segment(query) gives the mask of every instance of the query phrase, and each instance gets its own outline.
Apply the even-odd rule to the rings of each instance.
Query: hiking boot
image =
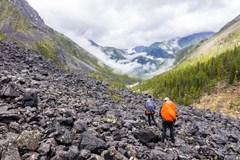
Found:
[[[171,139],[171,142],[174,143],[175,143],[175,139]]]

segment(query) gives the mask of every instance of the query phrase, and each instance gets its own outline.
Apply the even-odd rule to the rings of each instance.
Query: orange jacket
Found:
[[[165,101],[162,105],[162,106],[159,113],[162,118],[164,121],[173,122],[176,118],[176,109],[175,104],[171,101]]]

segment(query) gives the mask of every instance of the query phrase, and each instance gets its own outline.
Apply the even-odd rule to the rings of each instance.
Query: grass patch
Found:
[[[1,32],[0,35],[0,40],[6,40],[7,38],[6,34]]]

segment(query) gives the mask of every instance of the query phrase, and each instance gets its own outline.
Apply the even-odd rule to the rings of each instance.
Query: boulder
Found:
[[[51,148],[51,147],[55,147],[56,146],[56,142],[54,138],[51,138],[49,139],[45,142],[43,142],[41,143],[39,149],[38,147],[38,152],[42,155],[46,155],[50,152]]]
[[[71,146],[70,147],[68,151],[69,155],[69,159],[72,160],[73,160],[77,159],[80,153],[78,147],[73,145]]]
[[[18,89],[17,91],[16,85],[12,84],[7,85],[3,86],[3,87],[0,93],[0,96],[6,98],[15,98],[19,96]]]
[[[74,122],[74,126],[73,127],[76,131],[77,133],[81,133],[87,130],[87,126],[86,123],[85,123],[80,120],[78,120]]]
[[[6,123],[13,122],[11,121],[16,121],[20,119],[20,115],[17,113],[5,112],[1,113],[0,111],[0,121]]]
[[[28,106],[33,107],[37,107],[38,105],[38,92],[34,89],[28,89],[30,88],[26,89],[26,90],[23,96],[22,102],[22,106],[26,106],[24,107]]]
[[[22,149],[26,148],[26,149],[34,151],[35,150],[39,147],[38,146],[41,136],[40,138],[40,132],[38,130],[34,130],[30,131],[24,130],[24,132],[23,130],[19,136],[16,141],[17,141],[18,147]]]
[[[98,150],[101,149],[106,149],[105,142],[101,139],[92,134],[90,131],[85,131],[87,132],[83,132],[81,135],[80,140],[81,138],[80,143],[80,148],[82,149],[86,149],[91,151],[92,152],[98,153]]]
[[[61,144],[67,145],[71,144],[72,140],[72,136],[71,132],[66,129],[64,129],[64,131],[63,129],[59,135],[58,135],[56,139],[58,143],[59,142]]]
[[[139,139],[140,142],[144,144],[151,142],[152,142],[158,137],[150,130],[142,130],[138,132],[134,132],[133,134],[135,138]]]

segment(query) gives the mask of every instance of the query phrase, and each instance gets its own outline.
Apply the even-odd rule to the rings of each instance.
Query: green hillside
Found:
[[[240,80],[240,22],[239,20],[226,27],[219,32],[208,40],[203,42],[199,46],[188,53],[185,53],[185,57],[181,61],[181,62],[171,70],[168,71],[149,80],[143,82],[133,89],[143,92],[148,92],[152,94],[157,97],[163,97],[167,96],[175,101],[180,104],[189,105],[195,102],[199,101],[200,97],[207,93],[211,94],[212,89],[215,87],[216,83],[220,81],[224,81],[231,85]]]
[[[155,77],[152,79],[144,82],[136,88],[140,90],[140,91],[151,90],[153,91],[153,95],[157,97],[164,97],[169,96],[175,101],[180,104],[189,105],[198,100],[205,92],[210,94],[217,81],[226,80],[230,85],[240,80],[240,47],[237,47],[233,50],[227,51],[216,57],[213,57],[206,61],[197,63],[196,64],[179,68],[176,68],[172,70]]]

